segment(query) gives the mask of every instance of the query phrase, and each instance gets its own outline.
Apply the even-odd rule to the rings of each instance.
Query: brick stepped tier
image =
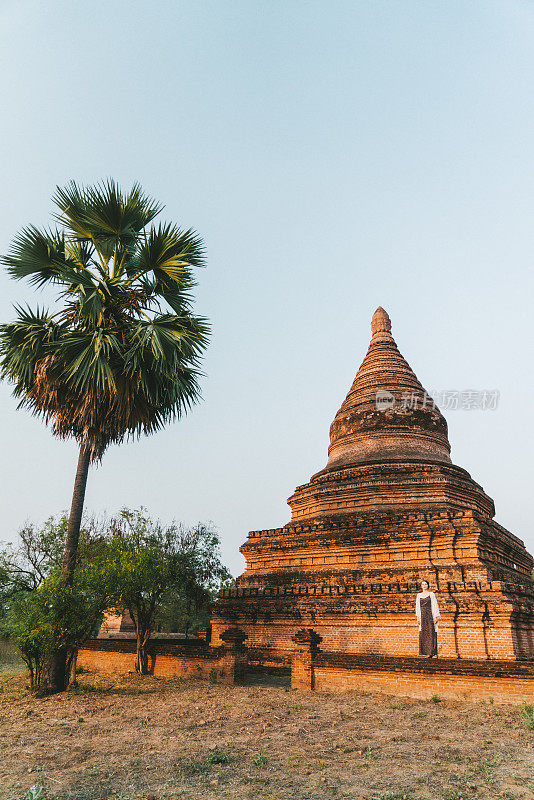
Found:
[[[492,517],[494,513],[493,502],[473,480],[467,471],[451,464],[398,461],[387,464],[366,463],[348,468],[327,468],[313,476],[308,484],[298,487],[288,501],[292,509],[292,524],[339,514],[365,513],[375,509],[379,512],[389,508],[419,509],[423,506],[429,510],[443,508],[467,508]]]
[[[314,659],[314,667],[337,667],[345,669],[355,669],[374,672],[389,671],[410,672],[431,675],[453,674],[479,677],[506,678],[518,677],[534,681],[534,662],[484,660],[474,659],[457,659],[445,658],[431,659],[423,657],[397,657],[374,655],[338,653],[319,651]]]
[[[246,571],[237,581],[236,590],[222,592],[212,616],[214,645],[221,631],[232,623],[245,630],[257,661],[274,664],[287,663],[292,649],[291,637],[301,626],[311,627],[323,637],[324,650],[397,656],[418,653],[418,631],[415,622],[415,598],[421,578],[426,577],[437,595],[442,616],[438,638],[440,657],[509,660],[534,658],[534,590],[532,580],[533,561],[522,541],[494,521],[494,503],[466,471],[451,462],[446,422],[394,344],[388,314],[379,307],[373,318],[371,344],[352,386],[331,427],[328,465],[297,490],[289,500],[293,519],[282,528],[251,532],[241,550],[247,561]]]

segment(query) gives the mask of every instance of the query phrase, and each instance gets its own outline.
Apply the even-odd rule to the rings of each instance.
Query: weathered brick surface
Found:
[[[149,667],[151,674],[160,677],[177,677],[185,679],[207,679],[213,676],[220,682],[233,684],[244,672],[244,657],[224,647],[213,648],[189,646],[162,641],[151,641],[149,645]],[[87,669],[113,673],[125,674],[135,670],[136,652],[136,644],[134,640],[95,639],[88,642],[79,650],[77,665]]]
[[[428,675],[400,672],[379,672],[361,671],[357,669],[336,669],[321,667],[315,670],[314,678],[315,684],[314,688],[319,691],[375,691],[388,694],[423,699],[428,699],[435,695],[443,699],[475,701],[484,700],[500,703],[515,703],[526,702],[531,703],[534,696],[534,679],[508,678],[487,678],[453,675]]]
[[[435,696],[450,699],[475,700],[490,700],[494,702],[531,702],[534,692],[534,662],[500,661],[465,659],[434,659],[320,652],[312,646],[315,631],[303,629],[295,638],[298,643],[292,655],[291,668],[291,687],[307,691],[320,690],[340,692],[354,690],[378,691],[395,695],[426,699]]]

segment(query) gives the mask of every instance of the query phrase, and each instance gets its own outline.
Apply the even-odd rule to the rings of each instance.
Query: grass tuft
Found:
[[[526,704],[523,706],[522,717],[523,721],[526,726],[529,730],[534,730],[534,705],[530,704]]]
[[[268,757],[264,754],[261,751],[258,755],[253,758],[253,763],[257,768],[261,769],[265,768],[268,762]]]
[[[46,791],[43,785],[33,785],[28,791],[20,800],[45,800],[46,796]]]
[[[230,758],[228,754],[223,750],[219,751],[216,751],[210,755],[208,759],[207,758],[208,763],[213,764],[226,764],[230,762]]]
[[[68,690],[69,693],[75,695],[82,695],[86,693],[97,692],[100,690],[94,684],[88,683],[77,683],[69,687]]]

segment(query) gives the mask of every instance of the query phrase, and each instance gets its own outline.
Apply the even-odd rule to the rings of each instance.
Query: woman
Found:
[[[419,654],[432,658],[437,658],[437,626],[440,614],[435,594],[429,590],[429,582],[425,579],[421,581],[421,592],[417,594],[416,601],[416,615],[419,626]]]

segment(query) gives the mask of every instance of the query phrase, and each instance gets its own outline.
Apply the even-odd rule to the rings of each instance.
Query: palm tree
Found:
[[[17,307],[16,321],[0,326],[0,368],[2,376],[11,381],[20,403],[51,425],[53,433],[62,438],[74,437],[80,448],[61,571],[66,586],[72,583],[89,465],[100,460],[109,444],[155,432],[187,411],[199,398],[199,359],[207,345],[209,328],[206,320],[192,313],[193,268],[204,265],[204,245],[195,232],[166,223],[150,224],[163,208],[147,196],[137,183],[125,194],[112,179],[93,187],[80,187],[74,182],[56,190],[53,200],[57,208],[54,230],[40,230],[33,226],[25,227],[14,240],[9,253],[1,259],[14,279],[28,279],[35,287],[50,286],[58,291],[58,302],[54,312]],[[66,688],[65,656],[51,653],[43,674],[42,691],[50,693]]]

